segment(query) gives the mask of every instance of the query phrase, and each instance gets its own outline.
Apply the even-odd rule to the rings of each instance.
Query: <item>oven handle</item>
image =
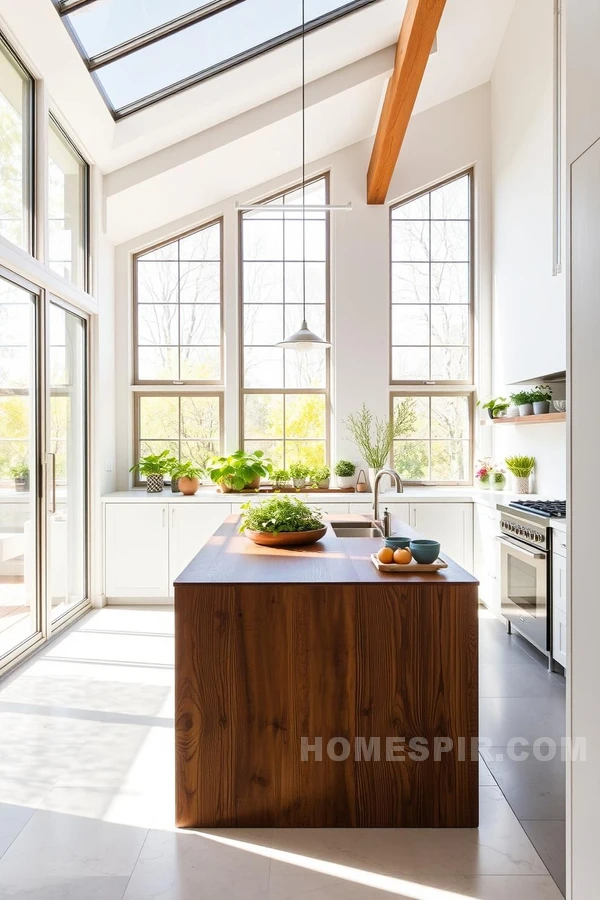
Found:
[[[515,549],[522,553],[523,555],[533,559],[546,559],[548,554],[545,552],[538,552],[532,551],[517,542],[503,536],[497,536],[497,540],[502,544],[511,548],[511,549]]]

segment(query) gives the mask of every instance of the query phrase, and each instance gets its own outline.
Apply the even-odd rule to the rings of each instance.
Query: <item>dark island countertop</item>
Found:
[[[448,564],[448,568],[437,572],[408,574],[382,573],[376,569],[369,557],[383,545],[380,538],[338,538],[331,527],[331,520],[337,524],[364,524],[369,520],[363,516],[338,514],[324,518],[329,519],[328,533],[317,544],[295,548],[276,548],[257,545],[239,531],[239,516],[233,515],[228,518],[175,581],[175,585],[288,584],[308,583],[321,584],[399,583],[450,585],[478,583],[475,578],[444,554],[442,546],[441,555]],[[393,533],[405,537],[420,537],[415,531],[399,519],[393,518]]]

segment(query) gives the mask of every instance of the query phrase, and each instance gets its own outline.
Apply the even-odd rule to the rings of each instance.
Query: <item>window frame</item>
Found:
[[[24,163],[24,182],[26,187],[25,214],[25,234],[27,242],[23,248],[9,240],[11,244],[34,258],[38,255],[36,220],[38,192],[37,162],[39,150],[38,146],[36,79],[6,38],[0,30],[0,52],[4,53],[29,84],[27,108],[27,119],[24,123],[23,131],[24,137],[23,155]]]
[[[389,205],[389,249],[388,267],[389,277],[389,312],[388,325],[389,331],[388,354],[389,382],[391,386],[403,386],[412,385],[431,386],[436,389],[442,386],[469,386],[473,389],[474,382],[475,362],[475,257],[476,250],[475,237],[475,174],[474,165],[432,184],[428,187],[408,195]],[[393,213],[395,209],[430,193],[465,176],[469,177],[469,257],[468,261],[469,271],[469,332],[468,336],[469,362],[468,378],[461,380],[402,380],[393,378],[393,312],[394,306],[392,298],[393,288]],[[429,310],[431,310],[431,285],[430,294]],[[429,349],[433,346],[430,340]],[[425,221],[439,221],[430,219]],[[432,264],[429,258],[428,265]]]
[[[141,417],[140,400],[145,397],[155,398],[162,397],[192,398],[199,397],[217,397],[219,404],[219,422],[218,455],[223,453],[224,441],[224,391],[220,391],[150,390],[134,391],[133,398],[133,459],[136,463],[139,459],[141,437],[140,432],[140,423]],[[147,483],[139,477],[137,470],[133,478],[133,487],[144,487]],[[180,452],[182,439],[180,434],[178,440]],[[166,483],[171,483],[168,479]]]
[[[408,386],[401,390],[390,391],[390,403],[389,410],[391,422],[394,412],[394,402],[396,398],[403,398],[419,396],[430,399],[436,397],[467,397],[469,405],[469,432],[468,436],[469,448],[467,463],[470,472],[473,473],[475,433],[475,392],[474,388],[465,387],[453,390],[451,384],[449,390],[424,390],[418,382],[411,390]],[[421,486],[471,486],[473,482],[473,474],[465,480],[437,480],[433,479],[403,480],[403,484]],[[394,468],[395,447],[397,443],[401,443],[403,438],[393,440],[390,456],[390,467]],[[432,441],[431,434],[431,414],[430,412],[429,436],[426,441],[430,447]]]
[[[239,443],[241,448],[245,448],[245,395],[260,395],[269,394],[281,396],[306,394],[310,395],[317,394],[325,397],[325,444],[324,465],[331,466],[332,457],[331,436],[332,427],[331,400],[331,348],[325,348],[325,387],[317,389],[307,388],[246,388],[244,384],[244,276],[243,233],[244,211],[239,209],[238,214],[238,351]],[[331,212],[325,211],[325,233],[326,249],[325,272],[325,317],[326,339],[330,341],[331,327]],[[288,193],[296,191],[302,187],[302,182],[297,182],[261,198],[255,202],[265,204]],[[326,203],[330,203],[330,173],[328,170],[306,178],[305,186],[324,179]],[[285,464],[285,445],[287,441],[284,430],[282,441],[284,449],[284,466]],[[259,438],[248,438],[248,440],[262,440]],[[285,297],[283,305],[285,314]],[[301,261],[306,265],[306,260]]]
[[[225,383],[225,360],[224,345],[225,341],[224,320],[224,216],[221,215],[181,233],[171,237],[137,252],[132,255],[132,305],[133,382],[134,386],[168,385],[180,388],[187,386],[218,386],[223,387]],[[220,288],[219,293],[220,321],[219,346],[220,372],[220,378],[208,380],[178,380],[140,379],[138,353],[140,345],[138,341],[139,334],[138,325],[138,261],[140,257],[218,224],[219,226],[219,272]],[[177,306],[179,315],[181,304],[178,297]],[[176,346],[179,352],[182,346],[179,342]],[[178,266],[181,261],[178,254]]]
[[[48,130],[53,126],[82,163],[84,176],[83,183],[83,204],[82,217],[83,231],[82,235],[83,245],[83,285],[79,286],[72,281],[68,281],[76,288],[86,292],[90,291],[91,267],[91,218],[90,185],[91,181],[90,172],[90,164],[52,110],[48,110],[48,120],[47,124]],[[50,267],[49,255],[50,220],[47,205],[45,212],[46,218],[45,231],[48,248],[48,266]],[[50,155],[47,147],[46,169],[49,173]],[[46,187],[49,192],[49,174],[46,174]]]

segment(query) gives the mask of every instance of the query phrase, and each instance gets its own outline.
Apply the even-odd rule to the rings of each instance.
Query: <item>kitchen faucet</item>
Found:
[[[388,511],[385,511],[382,522],[380,522],[379,515],[379,488],[381,477],[388,476],[396,483],[396,493],[403,493],[404,489],[403,483],[400,475],[396,470],[389,468],[383,468],[377,472],[374,481],[374,499],[373,514],[374,522],[386,538],[390,535],[390,517]]]

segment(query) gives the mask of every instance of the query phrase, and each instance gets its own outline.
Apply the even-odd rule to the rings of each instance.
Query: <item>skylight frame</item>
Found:
[[[297,39],[302,35],[302,25],[258,45],[119,108],[115,108],[97,74],[100,69],[152,44],[164,39],[207,18],[248,0],[216,0],[194,11],[185,14],[92,57],[87,54],[68,15],[101,0],[52,0],[54,5],[113,118],[118,121],[226,71]],[[350,0],[342,5],[306,23],[304,32],[309,33],[376,3],[381,0]]]

